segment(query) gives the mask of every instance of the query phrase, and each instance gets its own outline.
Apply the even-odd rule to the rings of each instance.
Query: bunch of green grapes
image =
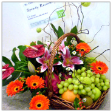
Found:
[[[59,94],[64,94],[62,93],[68,90],[73,90],[74,94],[78,94],[82,96],[86,95],[92,97],[90,98],[94,99],[95,95],[96,92],[95,87],[99,88],[101,91],[105,91],[106,90],[110,87],[109,83],[109,79],[106,79],[105,75],[93,74],[94,73],[90,70],[86,70],[85,66],[84,68],[83,66],[82,68],[77,70],[76,72],[76,69],[72,75],[72,78],[70,78],[64,81],[61,81],[60,85],[59,83],[58,86],[59,90]]]

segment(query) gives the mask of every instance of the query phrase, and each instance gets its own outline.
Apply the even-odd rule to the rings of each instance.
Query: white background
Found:
[[[42,30],[42,32],[38,34],[36,31],[36,29],[37,27],[31,29],[28,24],[27,20],[19,4],[19,2],[3,2],[2,5],[2,55],[6,56],[6,57],[10,58],[12,52],[10,51],[14,48],[12,47],[18,47],[16,46],[21,45],[27,44],[29,45],[31,41],[34,41],[41,40],[43,36],[44,38],[44,39],[48,37],[47,33],[46,35]],[[98,32],[102,25],[110,25],[110,2],[92,2],[90,6],[88,7],[83,7],[84,19],[83,28],[88,29],[89,29],[89,35],[84,35],[86,34],[81,35],[77,35],[82,39],[83,39],[87,42],[91,41],[96,33]],[[94,52],[101,53],[105,50],[110,48],[110,26],[104,26],[99,33],[95,36],[95,40],[91,43],[89,45],[93,48],[99,45],[99,49],[98,47]],[[68,33],[69,32],[71,27],[72,27],[72,23],[70,15],[70,9],[71,8],[67,7],[66,16],[66,18],[64,18],[66,25],[66,33]],[[103,54],[106,58],[106,59],[102,56],[99,57],[98,60],[105,62],[109,68],[110,68],[110,63],[106,60],[107,58],[110,62],[110,51],[108,51]],[[72,11],[72,19],[75,26],[77,23],[77,14],[76,9],[72,6],[71,5]],[[59,24],[62,28],[64,24],[61,19],[58,21],[53,22],[53,24],[57,25],[57,28]],[[55,36],[52,32],[48,27],[47,30],[47,31],[52,34],[53,39],[55,42],[56,38]],[[110,69],[106,75],[107,78],[110,78]],[[93,56],[97,56],[99,54],[92,53],[89,55]],[[37,26],[43,28],[46,26],[44,25],[40,26]],[[107,105],[105,104],[106,106],[103,107],[102,107],[104,110],[104,107],[106,108]],[[73,3],[79,5],[80,1],[79,3]]]

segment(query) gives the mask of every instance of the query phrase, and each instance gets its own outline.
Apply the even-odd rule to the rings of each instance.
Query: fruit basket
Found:
[[[77,35],[76,35],[72,33],[67,33],[69,34],[65,34],[58,39],[52,50],[51,55],[51,56],[48,69],[48,75],[47,73],[48,77],[48,96],[50,100],[51,106],[54,108],[59,109],[63,109],[61,110],[66,109],[64,110],[68,109],[73,110],[75,109],[73,105],[74,104],[61,98],[55,94],[53,92],[52,85],[51,87],[52,83],[51,85],[52,75],[52,70],[54,58],[56,54],[56,52],[59,46],[65,37],[66,38],[68,36],[72,36],[76,38],[78,44],[79,42],[80,44],[80,40]],[[93,103],[89,106],[88,106],[83,109],[90,110],[90,109],[93,110],[97,110],[100,106],[104,100],[105,97],[108,92],[109,88],[108,90],[104,91],[98,100]]]
[[[63,17],[66,7],[65,3],[65,10],[61,10],[60,13],[63,15],[60,15],[64,24],[64,29],[60,26],[56,27],[53,23],[48,22],[47,26],[43,29],[39,28],[35,29],[37,33],[41,33],[42,29],[46,35],[51,39],[44,42],[42,36],[42,41],[37,40],[32,42],[28,45],[20,45],[12,49],[12,55],[10,59],[2,55],[2,61],[4,64],[2,67],[2,85],[6,87],[6,92],[7,96],[13,96],[17,94],[23,93],[27,91],[30,91],[32,99],[29,103],[29,109],[34,110],[47,110],[50,106],[54,109],[65,110],[97,110],[100,106],[104,100],[109,90],[110,86],[110,80],[105,76],[109,69],[106,63],[105,63],[99,59],[96,59],[102,55],[102,54],[111,49],[107,49],[100,53],[96,56],[90,55],[93,51],[99,47],[99,46],[94,47],[94,44],[92,47],[87,43],[91,43],[94,39],[90,42],[85,42],[86,39],[80,38],[80,34],[89,34],[89,30],[82,27],[84,17],[82,9],[81,10],[82,6],[87,7],[91,4],[90,3],[82,2],[79,7],[78,7],[73,4],[68,4],[74,6],[77,10],[78,20],[77,24],[70,29],[69,33],[65,33],[65,23]],[[50,33],[45,30],[49,24],[51,30],[55,35],[57,39],[56,42],[52,41],[52,37]],[[81,21],[80,14],[81,13],[82,19]],[[81,26],[77,26],[79,22]],[[18,49],[18,53],[16,52]],[[99,32],[98,31],[95,35]]]

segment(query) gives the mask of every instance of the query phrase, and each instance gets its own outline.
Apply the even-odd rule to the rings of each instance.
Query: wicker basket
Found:
[[[80,40],[77,35],[76,35],[72,33],[68,33],[63,35],[57,40],[57,41],[53,48],[52,53],[51,51],[51,56],[48,69],[48,75],[47,73],[48,77],[48,96],[50,100],[51,107],[56,109],[63,110],[74,110],[75,108],[73,107],[73,103],[72,103],[61,98],[55,94],[53,93],[53,89],[51,84],[52,76],[51,78],[53,64],[54,58],[57,50],[63,39],[69,36],[71,36],[75,37],[75,38],[78,44],[79,42],[80,44]],[[105,97],[108,92],[108,90],[106,91],[104,91],[99,99],[91,105],[85,108],[87,110],[91,109],[92,110],[97,110],[99,108],[103,101]]]

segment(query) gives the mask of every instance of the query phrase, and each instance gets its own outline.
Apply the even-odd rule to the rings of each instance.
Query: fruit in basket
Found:
[[[88,96],[86,96],[82,98],[83,105],[87,107],[88,106],[90,106],[93,102],[92,98]]]
[[[95,86],[94,91],[95,89],[94,99],[92,100],[96,101],[101,95],[101,91],[97,88]]]
[[[78,94],[74,94],[74,92],[69,90],[65,91],[62,95],[62,98],[65,100],[72,102],[74,102],[75,98],[78,97],[76,98],[80,98],[80,95]]]

